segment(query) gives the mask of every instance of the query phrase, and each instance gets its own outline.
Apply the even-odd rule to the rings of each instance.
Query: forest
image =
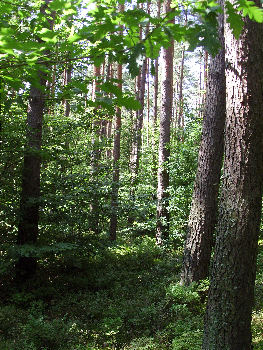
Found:
[[[263,228],[262,224],[263,156],[263,12],[260,0],[146,0],[0,0],[0,19],[0,350],[263,350]]]

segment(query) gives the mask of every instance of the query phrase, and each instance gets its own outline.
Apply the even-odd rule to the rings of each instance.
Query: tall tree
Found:
[[[263,140],[263,105],[262,101],[263,89],[263,62],[262,39],[263,30],[262,25],[254,22],[246,17],[243,30],[238,40],[233,35],[227,22],[225,22],[226,74],[226,103],[225,154],[222,189],[218,230],[211,281],[208,298],[203,346],[204,350],[217,350],[221,349],[242,350],[251,350],[251,323],[256,267],[256,254],[261,213],[263,158],[262,152]],[[256,2],[260,7],[260,1]]]
[[[199,151],[198,166],[193,193],[190,214],[188,224],[188,231],[185,246],[181,282],[185,284],[189,284],[194,281],[205,279],[208,275],[213,239],[213,234],[216,222],[217,210],[217,202],[223,154],[223,137],[225,121],[225,65],[224,42],[224,17],[221,13],[218,18],[219,28],[219,36],[222,48],[216,57],[212,58],[209,68],[209,73],[207,99],[203,122],[203,126],[201,142]]]
[[[153,135],[152,139],[153,159],[153,171],[155,179],[157,179],[157,159],[155,149],[156,143],[155,137],[157,129],[158,109],[159,85],[159,58],[156,58],[155,61],[154,65],[155,69],[154,82],[154,87],[153,108]],[[161,6],[161,1],[159,0],[157,2],[157,18],[160,18]]]
[[[141,155],[142,141],[143,118],[144,114],[145,87],[146,83],[147,65],[147,58],[145,57],[137,79],[137,96],[142,108],[136,112],[136,119],[134,120],[133,131],[133,138],[131,148],[130,162],[131,182],[131,198],[134,199],[135,195],[135,189],[138,179],[138,175]],[[130,213],[128,220],[131,225],[134,220],[133,213]],[[144,35],[147,36],[149,29],[149,23],[147,23]],[[140,39],[142,39],[142,26],[140,26]],[[147,10],[149,7],[151,2],[147,1]],[[143,3],[142,6],[143,9]]]
[[[38,235],[39,211],[40,189],[40,175],[41,157],[40,152],[41,148],[42,130],[43,118],[45,103],[46,73],[39,69],[37,73],[38,82],[34,84],[32,83],[30,88],[28,109],[27,116],[27,144],[25,148],[23,169],[22,172],[22,189],[20,207],[20,215],[18,227],[17,244],[21,246],[27,244],[32,245],[36,243]],[[16,282],[21,283],[34,276],[37,265],[37,261],[35,257],[21,256],[16,264]],[[47,5],[51,0],[46,0],[42,6],[40,12],[47,17],[51,29],[53,21],[46,14]]]
[[[100,137],[100,128],[99,111],[98,107],[94,109],[93,133],[92,140],[92,147],[91,164],[92,168],[91,169],[91,173],[93,181],[93,185],[95,190],[95,194],[92,201],[90,205],[91,215],[91,228],[95,234],[99,234],[99,200],[98,196],[96,192],[97,188],[97,177],[99,169],[99,161],[101,156]],[[101,66],[93,66],[94,73],[94,79],[93,83],[92,98],[95,102],[97,93],[100,90],[98,80],[101,75]]]
[[[161,244],[163,239],[168,238],[169,232],[169,223],[168,200],[169,172],[168,174],[167,164],[170,154],[170,128],[172,116],[173,96],[173,56],[174,46],[172,40],[170,46],[166,49],[163,50],[163,59],[164,65],[163,69],[162,90],[162,106],[160,118],[159,154],[158,175],[157,200],[157,229],[156,238],[157,244]],[[168,14],[171,10],[171,0],[166,0],[164,3],[164,12]]]
[[[116,240],[117,221],[118,217],[118,199],[119,183],[120,167],[119,163],[120,159],[120,148],[121,126],[121,109],[119,106],[116,111],[115,126],[114,142],[113,151],[113,176],[112,189],[111,202],[111,206],[112,212],[111,210],[110,227],[110,240]],[[122,87],[122,64],[118,64],[117,75],[118,82],[118,86],[121,91]],[[124,11],[124,5],[120,3],[119,7],[119,11],[122,12]],[[121,31],[120,35],[123,33]]]

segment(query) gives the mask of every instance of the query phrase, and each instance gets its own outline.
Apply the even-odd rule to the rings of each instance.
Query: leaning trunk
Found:
[[[203,350],[220,350],[224,349],[237,350],[251,350],[251,319],[254,294],[254,287],[256,268],[256,255],[261,213],[263,160],[262,150],[263,144],[263,105],[262,101],[263,89],[263,78],[262,25],[251,21],[246,17],[245,26],[239,39],[234,38],[227,23],[225,24],[226,58],[227,65],[226,78],[227,108],[225,140],[225,158],[219,220],[214,260],[205,321],[205,330],[203,346]]]
[[[187,285],[194,281],[197,282],[208,277],[209,266],[213,241],[213,234],[216,222],[217,210],[217,202],[223,154],[223,137],[225,121],[225,58],[224,49],[221,49],[218,55],[210,61],[207,100],[204,117],[201,143],[199,152],[198,167],[195,182],[189,219],[188,224],[188,232],[185,245],[182,276],[181,282]],[[219,15],[219,35],[222,47],[224,47],[224,20],[223,15]]]

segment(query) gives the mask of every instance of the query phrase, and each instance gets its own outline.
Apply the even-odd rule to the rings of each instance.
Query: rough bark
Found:
[[[198,166],[193,193],[191,207],[188,224],[188,232],[185,245],[181,283],[187,285],[194,281],[196,282],[208,277],[210,259],[213,240],[213,234],[216,222],[217,210],[217,203],[223,155],[223,138],[225,122],[225,66],[224,43],[224,20],[223,15],[219,15],[219,35],[222,47],[223,48],[216,57],[211,60],[209,70],[207,101],[204,116],[201,142],[199,151]]]
[[[162,244],[163,239],[167,239],[169,235],[169,222],[168,199],[169,173],[167,167],[170,154],[170,129],[172,116],[173,94],[173,56],[174,46],[172,41],[169,48],[163,50],[163,58],[164,64],[162,84],[162,106],[160,118],[159,154],[158,175],[157,200],[157,227],[156,238],[157,244]],[[164,10],[166,14],[171,11],[171,0],[166,0],[164,3]]]
[[[35,86],[32,84],[30,88],[28,109],[27,116],[27,143],[25,148],[23,169],[22,172],[22,190],[20,204],[20,214],[18,228],[17,243],[20,247],[26,244],[33,245],[37,242],[38,234],[39,212],[40,188],[40,175],[41,157],[40,152],[41,148],[42,130],[43,118],[45,103],[45,97],[46,77],[44,73],[39,70],[38,73],[40,88]],[[37,261],[35,257],[29,257],[21,256],[16,263],[16,281],[18,284],[23,283],[35,275],[37,265]],[[46,7],[50,0],[46,0],[40,11],[44,15],[46,15]],[[52,19],[48,19],[51,29],[53,25]]]
[[[20,208],[20,216],[18,228],[17,243],[18,245],[31,244],[35,244],[37,240],[38,234],[39,210],[40,186],[40,170],[41,158],[40,154],[42,133],[42,129],[44,106],[44,96],[42,90],[31,85],[27,119],[27,129],[28,127],[27,138],[28,142],[25,150],[24,159],[24,164],[22,174],[22,190]],[[18,282],[22,282],[33,276],[36,270],[36,259],[32,257],[25,257],[21,256],[16,265],[16,278]],[[40,72],[41,77],[40,82],[41,86],[45,87],[45,80],[42,73]]]
[[[251,318],[254,295],[254,287],[256,267],[256,254],[261,212],[263,159],[262,149],[263,137],[263,106],[262,102],[263,88],[263,78],[262,25],[245,18],[245,26],[238,41],[234,38],[227,23],[225,27],[226,67],[226,84],[227,108],[225,142],[225,158],[219,220],[214,260],[205,321],[205,328],[203,350],[251,350]]]

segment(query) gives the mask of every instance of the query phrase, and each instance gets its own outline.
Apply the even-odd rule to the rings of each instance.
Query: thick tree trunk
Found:
[[[44,73],[38,70],[39,85],[43,88],[36,87],[32,84],[30,89],[28,110],[27,115],[27,143],[25,149],[23,170],[22,171],[22,189],[20,205],[20,214],[18,227],[17,242],[18,245],[22,246],[26,244],[33,245],[37,242],[38,234],[39,212],[40,188],[41,145],[43,117],[45,104],[45,94],[43,91],[46,87],[46,77]],[[31,257],[21,256],[16,264],[16,281],[18,284],[22,284],[35,275],[37,265],[37,261],[35,257]],[[45,1],[40,10],[43,15],[46,15],[46,8],[50,0],[45,0]],[[53,27],[53,21],[50,17],[48,20],[51,30]]]
[[[157,198],[157,229],[156,238],[157,244],[162,244],[163,239],[167,239],[169,235],[169,222],[168,199],[169,173],[167,167],[170,154],[170,128],[172,116],[173,94],[173,56],[174,46],[172,41],[169,48],[163,50],[163,58],[164,64],[162,86],[162,107],[160,119],[159,153],[158,177]],[[164,6],[165,14],[171,11],[171,0],[165,0]]]
[[[223,15],[219,15],[219,33],[221,44],[223,48],[217,56],[211,60],[209,71],[207,102],[204,116],[201,143],[199,151],[198,167],[195,182],[189,219],[188,224],[188,232],[185,247],[181,283],[188,285],[192,282],[199,281],[208,277],[210,259],[213,240],[213,234],[216,222],[217,210],[217,201],[223,155],[223,137],[225,121],[225,66],[224,43],[224,20]]]
[[[226,69],[227,114],[226,118],[225,153],[224,170],[218,229],[212,275],[208,299],[203,347],[204,350],[251,350],[251,318],[254,295],[254,287],[256,267],[256,254],[261,212],[263,160],[262,148],[263,144],[263,105],[262,101],[263,91],[263,76],[262,25],[251,21],[246,17],[245,26],[238,41],[234,38],[227,23],[225,27]]]
[[[17,243],[19,245],[23,245],[27,244],[31,245],[36,243],[38,235],[39,209],[40,187],[40,170],[41,158],[40,154],[42,133],[42,129],[44,106],[44,93],[38,88],[31,86],[29,98],[29,102],[27,120],[27,145],[25,150],[23,171],[22,172],[22,190],[20,208],[20,216],[18,228]],[[19,284],[30,278],[35,274],[36,268],[36,259],[32,257],[25,257],[21,256],[16,265],[16,279]],[[41,72],[39,72],[41,86],[44,87],[46,82]]]

